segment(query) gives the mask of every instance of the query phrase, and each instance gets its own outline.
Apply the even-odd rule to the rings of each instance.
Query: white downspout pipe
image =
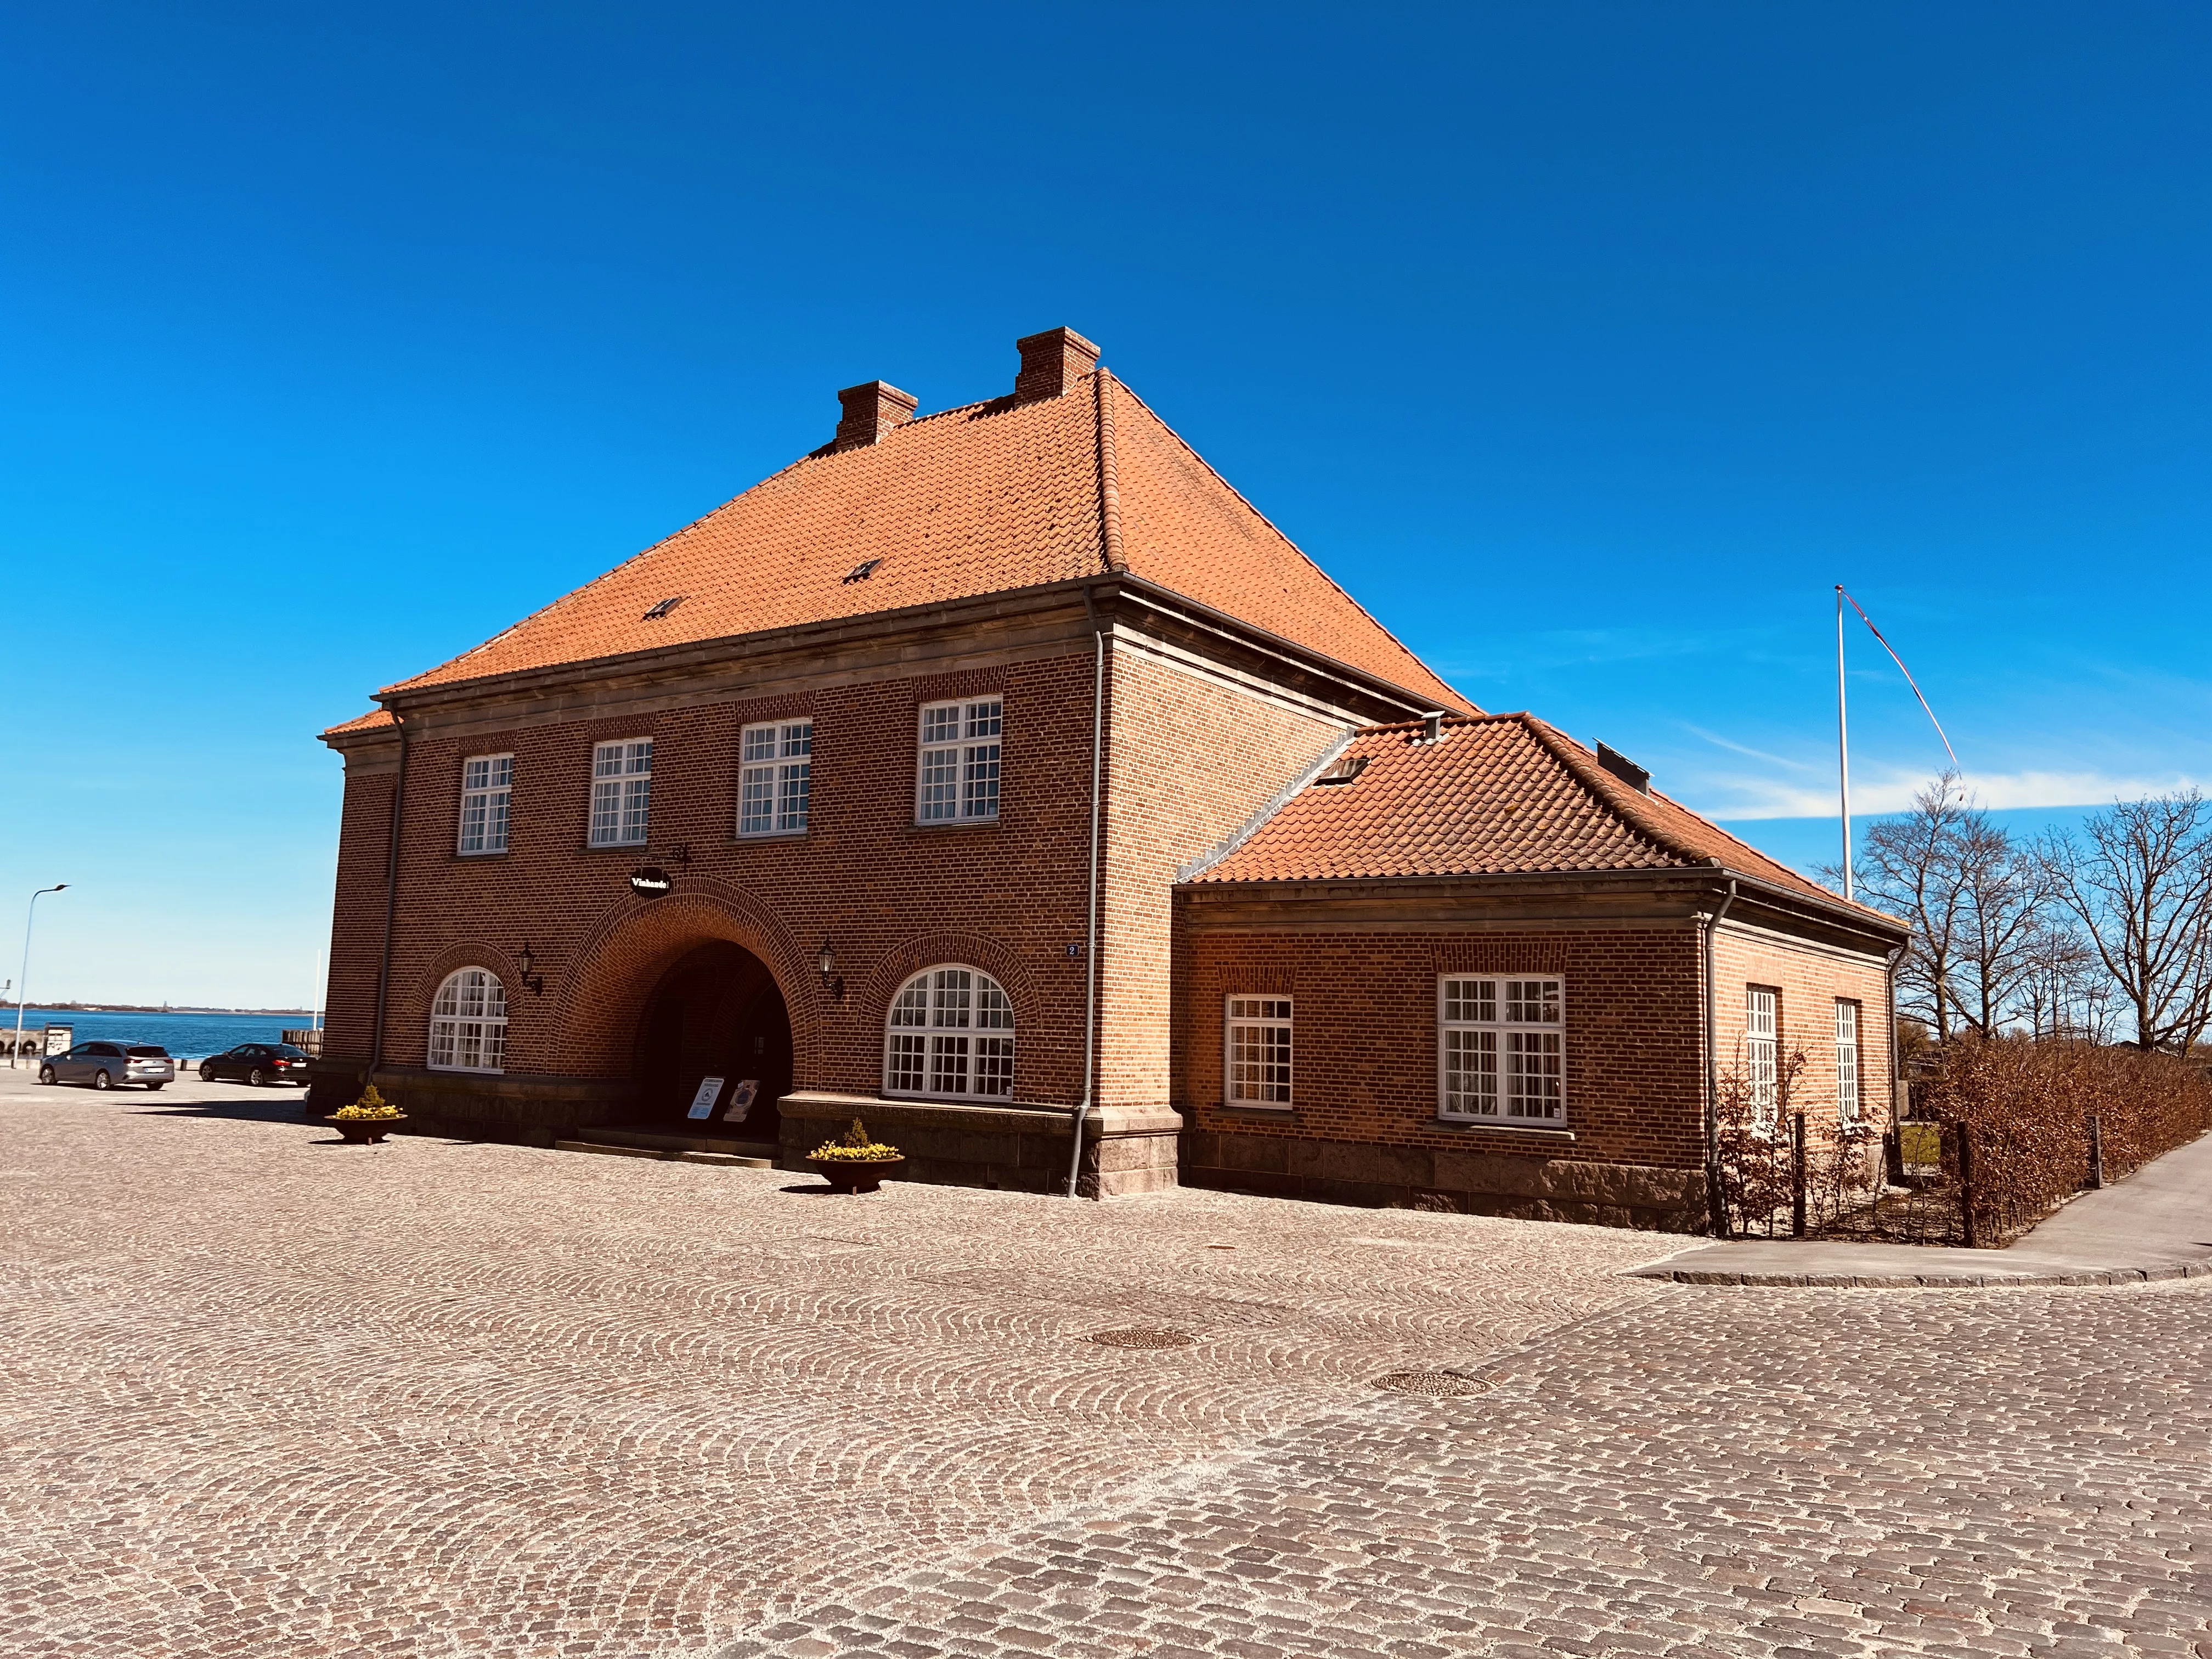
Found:
[[[1081,1097],[1073,1117],[1071,1157],[1064,1195],[1078,1198],[1085,1133],[1093,1099],[1095,1086],[1103,686],[1106,635],[1097,617],[1091,588],[1085,586],[1085,608],[1092,627],[1095,648],[1093,732],[1091,780],[1090,839],[1085,955],[1086,974],[1084,1048],[1084,1079]]]

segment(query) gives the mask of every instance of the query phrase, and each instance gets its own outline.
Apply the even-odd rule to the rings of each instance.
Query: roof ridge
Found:
[[[1264,514],[1137,393],[1115,377],[1114,383],[1198,465],[1312,569],[1350,605],[1401,650],[1473,708],[1476,707],[1376,617]]]
[[[1617,797],[1606,781],[1611,777],[1573,739],[1531,713],[1516,714],[1541,747],[1604,805],[1660,851],[1692,866],[1704,863],[1706,856],[1684,846],[1663,823],[1636,805]]]
[[[1453,711],[1442,711],[1445,726],[1509,722],[1527,718],[1527,711],[1478,711],[1472,714],[1464,714]],[[1426,726],[1425,716],[1414,716],[1401,720],[1373,723],[1358,728],[1362,734],[1416,730]]]
[[[1750,857],[1733,860],[1686,846],[1678,834],[1641,805],[1644,795],[1607,773],[1588,748],[1533,714],[1525,718],[1543,742],[1587,786],[1595,786],[1601,799],[1662,849],[1693,865],[1703,864],[1736,869],[1736,873],[1771,882],[1773,871],[1811,886],[1831,901],[1868,915],[1884,915],[1856,900],[1844,898],[1788,866],[1662,791],[1650,793],[1671,809],[1705,826],[1729,847],[1739,848]],[[1771,867],[1768,873],[1749,866],[1753,862]]]
[[[1102,559],[1108,574],[1125,574],[1127,568],[1122,544],[1118,477],[1118,462],[1110,391],[1118,382],[1109,370],[1100,368],[1092,374],[1096,423]]]

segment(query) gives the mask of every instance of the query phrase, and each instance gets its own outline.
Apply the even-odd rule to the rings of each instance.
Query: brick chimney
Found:
[[[836,430],[833,449],[837,453],[875,444],[893,428],[912,420],[919,399],[878,380],[838,392],[843,415]]]
[[[1083,337],[1063,326],[1018,339],[1016,343],[1022,359],[1014,389],[1014,400],[1018,404],[1062,395],[1079,379],[1095,369],[1101,349]]]

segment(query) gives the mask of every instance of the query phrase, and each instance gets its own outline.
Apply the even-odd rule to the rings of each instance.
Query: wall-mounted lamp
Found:
[[[817,966],[825,987],[833,1000],[842,1000],[844,990],[842,980],[836,975],[836,960],[833,947],[830,940],[825,938],[817,957]]]
[[[522,983],[535,994],[542,995],[544,991],[544,977],[533,972],[535,959],[532,946],[526,941],[521,949],[519,957]]]

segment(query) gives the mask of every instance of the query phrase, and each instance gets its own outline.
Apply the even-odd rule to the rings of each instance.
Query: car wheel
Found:
[[[159,1091],[167,1085],[162,1082],[151,1082],[145,1085],[149,1091]]]
[[[112,1087],[112,1079],[109,1073],[104,1069],[94,1072],[90,1085],[97,1091],[105,1091]]]
[[[210,1063],[203,1062],[198,1070],[198,1077],[203,1083],[211,1083],[216,1079],[216,1074],[214,1066]]]
[[[56,1070],[51,1066],[41,1066],[38,1074],[38,1081],[43,1085],[53,1085],[58,1081]]]
[[[249,1072],[246,1080],[250,1085],[258,1088],[264,1085],[265,1074],[257,1066]]]

